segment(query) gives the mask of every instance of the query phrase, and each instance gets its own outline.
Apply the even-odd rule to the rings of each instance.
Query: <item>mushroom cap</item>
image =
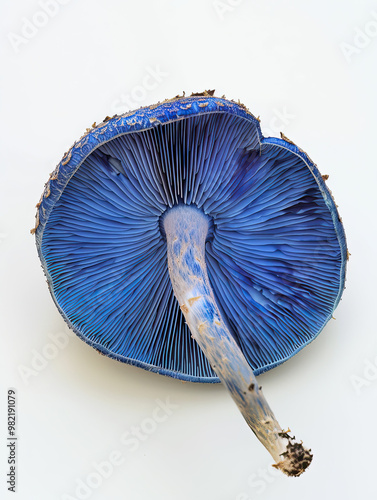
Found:
[[[179,379],[196,382],[219,382],[218,378],[191,335],[173,292],[169,277],[162,218],[169,208],[180,203],[196,206],[209,216],[211,222],[206,244],[206,261],[209,278],[219,307],[233,336],[256,374],[269,370],[287,360],[315,338],[331,317],[344,289],[347,254],[345,234],[332,196],[316,166],[302,150],[286,139],[263,138],[258,120],[242,104],[206,94],[180,97],[105,120],[91,129],[65,154],[48,181],[38,207],[35,232],[38,251],[52,296],[63,318],[79,337],[109,357]]]

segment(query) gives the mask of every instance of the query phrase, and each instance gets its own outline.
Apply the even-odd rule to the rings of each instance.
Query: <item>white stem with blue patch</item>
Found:
[[[312,455],[285,432],[281,428],[261,391],[251,368],[229,330],[219,310],[209,280],[205,260],[205,243],[209,227],[209,218],[200,210],[194,206],[178,205],[169,210],[165,216],[163,222],[166,235],[169,272],[174,292],[192,334],[220,379],[227,388],[249,426],[276,462],[275,466],[287,474],[297,476],[301,474],[310,463]]]

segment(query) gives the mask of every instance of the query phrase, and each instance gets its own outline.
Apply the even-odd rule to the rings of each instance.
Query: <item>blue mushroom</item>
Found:
[[[158,373],[193,382],[221,382],[226,386],[248,424],[275,460],[274,466],[289,475],[298,476],[309,466],[313,454],[280,427],[259,386],[255,376],[284,362],[315,338],[331,317],[344,289],[347,254],[345,235],[335,204],[322,176],[306,154],[285,138],[263,138],[258,120],[242,104],[213,96],[213,90],[187,97],[181,96],[94,124],[66,154],[51,175],[38,205],[35,232],[38,251],[53,299],[64,319],[80,338],[107,356]]]

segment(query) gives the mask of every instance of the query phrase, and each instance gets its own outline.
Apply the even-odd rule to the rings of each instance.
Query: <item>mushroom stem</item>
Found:
[[[205,260],[205,244],[209,226],[209,218],[200,210],[194,206],[178,205],[169,210],[165,216],[163,222],[166,235],[169,272],[174,292],[192,334],[220,379],[227,388],[250,428],[275,460],[274,466],[290,476],[299,476],[309,465],[312,459],[311,453],[281,428],[267,402],[251,368],[230,332],[218,308],[208,276]]]

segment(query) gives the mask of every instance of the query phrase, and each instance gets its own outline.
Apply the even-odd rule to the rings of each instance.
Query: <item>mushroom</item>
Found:
[[[347,250],[343,227],[330,192],[316,167],[306,154],[286,138],[263,138],[258,120],[242,104],[213,96],[213,90],[187,97],[181,96],[119,116],[109,117],[91,129],[68,151],[50,177],[38,206],[35,231],[38,251],[53,299],[64,319],[79,337],[105,355],[158,373],[193,382],[223,382],[249,426],[274,459],[274,466],[291,476],[299,476],[312,461],[312,453],[280,426],[255,379],[257,375],[284,362],[315,338],[331,317],[344,289]]]

